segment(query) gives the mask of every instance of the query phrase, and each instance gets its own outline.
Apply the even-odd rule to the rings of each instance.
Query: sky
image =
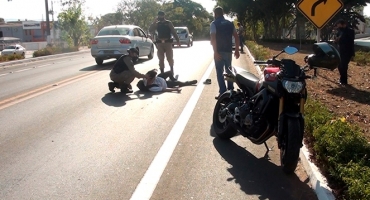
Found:
[[[46,20],[45,13],[45,0],[13,0],[9,2],[6,0],[0,0],[0,17],[6,19],[18,20],[16,19],[25,20],[42,20],[42,19]],[[86,0],[86,4],[85,15],[90,16],[98,16],[113,12],[121,0],[104,0],[100,1],[94,0]],[[192,0],[195,2],[199,3],[211,13],[216,2],[211,0]],[[54,13],[54,19],[56,20],[61,8],[60,5],[60,0],[52,0],[48,0],[49,9],[51,9],[51,2],[53,1]],[[48,19],[52,20],[52,15],[50,15]]]
[[[12,0],[10,3],[6,0],[0,0],[0,17],[5,19],[16,20],[18,19],[23,20],[27,19],[30,20],[46,20],[45,13],[45,0]],[[86,0],[85,11],[85,15],[90,16],[98,16],[106,14],[114,11],[120,1],[121,0],[104,0],[100,1],[94,0]],[[216,2],[212,0],[192,0],[201,4],[208,10],[206,11],[212,12]],[[47,0],[49,1],[49,9],[51,9],[51,2],[53,1],[53,5],[55,13],[54,18],[56,20],[61,8],[60,5],[60,0]],[[365,15],[370,16],[370,3],[365,7],[364,12]],[[50,20],[52,20],[52,16],[50,14]]]

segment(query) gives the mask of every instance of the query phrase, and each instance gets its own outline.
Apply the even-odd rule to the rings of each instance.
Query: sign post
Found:
[[[300,12],[317,28],[317,39],[316,37],[317,42],[320,42],[320,34],[321,30],[344,6],[343,2],[340,0],[301,0],[297,3],[297,7]]]

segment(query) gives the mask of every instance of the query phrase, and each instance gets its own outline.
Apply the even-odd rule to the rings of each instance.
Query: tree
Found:
[[[278,38],[282,37],[282,30],[296,28],[296,38],[300,38],[304,39],[313,29],[312,24],[308,23],[304,16],[299,12],[295,6],[298,0],[284,0],[280,1],[262,0],[217,0],[217,4],[223,7],[226,13],[238,17],[238,21],[245,25],[247,32],[257,33],[257,24],[261,24],[263,29],[263,34],[264,38]],[[370,0],[342,0],[344,4],[344,9],[339,14],[334,17],[328,25],[323,28],[321,32],[324,39],[328,39],[333,29],[334,22],[340,18],[347,20],[352,27],[356,28],[360,21],[365,21],[363,16],[359,12],[366,3],[370,3]]]
[[[78,2],[82,2],[77,0],[76,0],[68,4],[64,4],[64,6],[68,6],[58,15],[58,20],[59,28],[63,31],[62,38],[74,46],[77,47],[83,42],[89,39],[90,35],[90,33],[89,28],[84,16],[82,14],[82,10],[81,5],[84,5]]]
[[[89,17],[88,19],[94,27],[98,31],[102,29],[103,27],[111,25],[117,25],[122,24],[123,20],[123,16],[121,12],[117,12],[115,13],[109,13],[102,16],[93,18],[94,17]]]
[[[118,5],[117,12],[122,14],[123,21],[127,24],[132,24],[136,25],[145,29],[148,29],[150,25],[157,15],[158,10],[160,10],[160,4],[156,2],[158,1],[152,0],[122,0]]]
[[[209,38],[210,23],[212,19],[212,15],[206,11],[204,7],[200,4],[189,0],[177,0],[173,2],[163,2],[162,6],[162,10],[166,13],[166,17],[173,22],[174,26],[184,26],[188,27],[189,31],[192,32],[195,38]]]
[[[134,24],[139,26],[146,30],[147,30],[156,17],[159,10],[163,10],[166,14],[166,18],[167,18],[173,22],[174,26],[187,26],[190,32],[194,32],[194,35],[200,36],[207,32],[207,35],[209,35],[209,26],[210,22],[211,14],[206,11],[203,6],[197,3],[190,0],[177,0],[173,2],[168,1],[148,0],[122,0],[118,6],[117,12],[122,13],[123,21],[127,24]]]

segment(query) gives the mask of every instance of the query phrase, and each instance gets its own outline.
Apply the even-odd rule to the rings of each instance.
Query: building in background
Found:
[[[0,24],[0,36],[5,37],[11,37],[20,38],[22,42],[42,42],[47,41],[46,21],[23,21],[17,20],[19,21],[14,21],[8,22],[4,24]],[[53,24],[53,22],[50,22],[51,32],[51,39],[57,40],[55,39],[59,38],[59,30],[54,31],[52,30]],[[55,33],[55,36],[52,35]]]

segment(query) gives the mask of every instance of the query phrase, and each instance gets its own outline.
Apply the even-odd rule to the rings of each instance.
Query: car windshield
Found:
[[[98,36],[113,35],[128,35],[130,31],[130,29],[128,28],[104,28],[106,29],[102,29],[98,34]]]
[[[186,33],[186,29],[175,29],[178,35],[179,34],[185,34]]]
[[[3,49],[16,49],[16,46],[8,46]]]

